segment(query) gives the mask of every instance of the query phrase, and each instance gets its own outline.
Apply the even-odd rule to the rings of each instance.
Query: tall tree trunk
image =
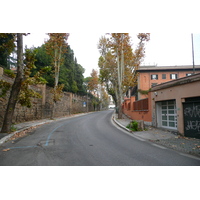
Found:
[[[121,67],[119,57],[119,52],[117,49],[117,61],[118,77],[118,82],[117,86],[118,84],[117,90],[117,94],[118,110],[118,118],[121,119],[122,119],[122,107],[121,109],[122,101],[122,79],[121,74],[122,76],[121,72],[122,73],[121,69],[122,65]]]
[[[54,61],[55,75],[55,82],[54,87],[55,89],[58,84],[58,51],[59,50],[55,49]]]
[[[55,51],[55,59],[54,57],[55,61],[54,63],[55,67],[55,78],[54,91],[54,95],[57,95],[57,89],[59,78],[60,65],[61,61],[62,48],[62,44],[59,49],[59,52],[56,48]],[[53,97],[52,111],[51,114],[51,119],[54,119],[55,115],[56,103],[57,103]]]
[[[8,102],[3,124],[2,128],[1,133],[9,133],[11,130],[12,121],[16,104],[17,103],[17,99],[21,88],[21,84],[23,79],[23,34],[19,33],[17,35],[17,74],[10,93],[10,97]]]
[[[56,103],[57,102],[53,101],[51,115],[51,119],[54,119],[55,113]]]
[[[117,100],[118,98],[118,119],[122,119],[122,96],[120,95],[122,95],[120,91],[119,92]]]

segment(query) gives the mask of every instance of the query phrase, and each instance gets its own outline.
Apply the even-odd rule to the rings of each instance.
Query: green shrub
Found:
[[[13,71],[8,69],[4,69],[4,73],[11,78],[15,78],[16,75],[15,75]]]
[[[6,95],[7,91],[11,88],[11,84],[3,80],[0,80],[0,97],[2,97]]]
[[[128,128],[133,131],[139,131],[138,126],[138,122],[137,121],[133,121],[131,122],[127,125],[127,129]]]
[[[11,132],[13,132],[17,131],[17,129],[12,123],[11,128]]]

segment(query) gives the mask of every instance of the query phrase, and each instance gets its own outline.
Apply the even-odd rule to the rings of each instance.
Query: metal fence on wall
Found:
[[[148,106],[149,108],[148,102],[148,98],[144,99],[143,99],[133,102],[133,110],[136,111],[148,111]]]

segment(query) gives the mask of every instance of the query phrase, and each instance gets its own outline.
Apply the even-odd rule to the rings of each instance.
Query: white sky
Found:
[[[8,1],[4,1],[0,15],[2,19],[6,16],[6,20],[1,20],[0,32],[28,32],[33,33],[25,38],[23,43],[29,46],[39,46],[43,43],[46,36],[43,32],[66,32],[70,33],[68,42],[74,52],[79,64],[85,68],[85,76],[89,76],[93,68],[98,69],[98,59],[100,55],[97,48],[97,44],[102,34],[112,32],[121,32],[136,33],[151,32],[151,40],[147,43],[146,50],[146,56],[144,62],[145,65],[151,65],[156,64],[160,66],[171,65],[192,65],[191,32],[200,33],[199,24],[199,0],[169,0],[165,1],[155,0],[145,0],[141,1],[129,0],[118,1],[114,0],[103,0],[99,1],[87,0],[77,0],[69,1],[59,0],[52,2],[46,0],[42,1],[36,1],[30,5],[24,4],[25,0],[13,1],[13,5]],[[200,34],[194,34],[195,64],[200,64]],[[16,16],[16,5],[24,5],[18,8]],[[7,13],[7,7],[9,7],[9,16]]]
[[[192,65],[192,52],[191,33],[160,33],[153,32],[155,33],[151,33],[151,37],[150,41],[146,44],[146,55],[143,64],[146,65],[152,65],[156,64],[160,66],[173,65]],[[71,33],[68,39],[68,43],[74,51],[75,56],[77,59],[78,63],[82,65],[85,70],[84,77],[90,76],[92,69],[98,69],[98,59],[100,55],[97,46],[99,39],[105,33],[79,32],[74,32],[76,33]],[[35,47],[40,46],[44,43],[45,38],[49,37],[44,33],[32,33],[28,36],[24,37],[24,45],[27,45],[28,47],[35,46]],[[195,65],[200,65],[200,34],[194,34],[194,43],[195,61]],[[135,38],[135,34],[131,33],[133,43],[137,45],[137,38]]]

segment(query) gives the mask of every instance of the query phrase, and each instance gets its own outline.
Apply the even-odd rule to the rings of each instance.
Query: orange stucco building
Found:
[[[195,67],[195,73],[197,74],[192,74],[193,72],[192,66],[183,66],[179,67],[142,67],[138,70],[140,74],[139,73],[138,80],[138,88],[134,89],[128,93],[129,97],[124,99],[123,108],[124,114],[128,115],[131,119],[136,120],[143,120],[145,124],[150,125],[161,128],[172,130],[186,136],[200,138],[200,67]],[[150,91],[145,94],[141,94],[142,93],[137,90]]]
[[[148,90],[159,84],[163,83],[177,79],[184,77],[189,76],[193,74],[193,66],[191,65],[186,65],[184,66],[141,66],[137,71],[139,72],[138,79],[138,90],[144,90],[142,91]],[[138,93],[138,99],[142,99],[147,97],[144,94]],[[195,71],[196,73],[200,72],[200,66],[195,66]]]

